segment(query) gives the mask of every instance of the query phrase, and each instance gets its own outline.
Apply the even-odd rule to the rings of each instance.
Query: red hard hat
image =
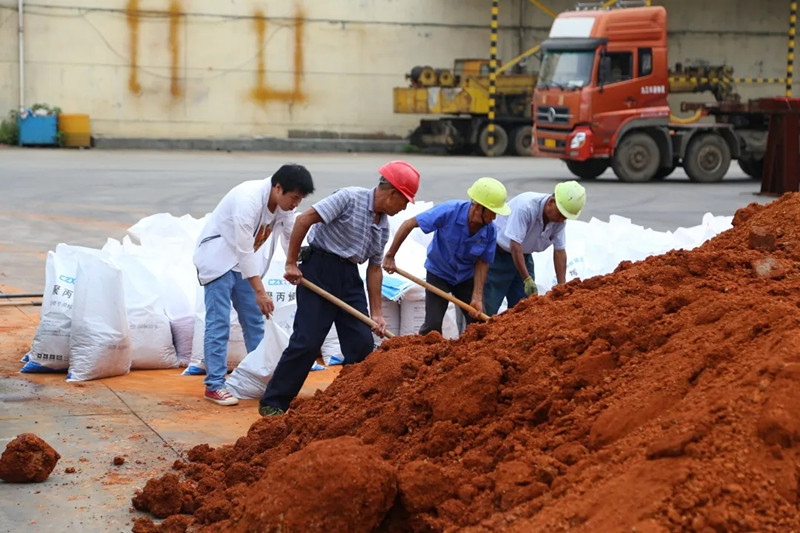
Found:
[[[412,165],[404,161],[397,160],[386,163],[379,168],[379,173],[399,191],[412,203],[414,203],[414,197],[418,190],[420,174]]]

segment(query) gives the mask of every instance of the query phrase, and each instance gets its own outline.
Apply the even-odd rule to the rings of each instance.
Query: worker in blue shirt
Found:
[[[406,208],[418,191],[420,174],[412,165],[404,161],[392,161],[379,168],[379,184],[371,189],[352,187],[340,189],[316,203],[297,218],[290,237],[284,278],[294,284],[300,284],[304,277],[365,315],[368,311],[363,282],[357,265],[368,261],[366,284],[371,319],[375,324],[372,331],[379,336],[385,336],[386,326],[382,311],[381,296],[383,252],[389,237],[389,217]],[[299,285],[296,294],[297,310],[290,339],[259,402],[259,413],[263,416],[282,415],[300,390],[332,324],[336,326],[345,364],[356,363],[365,359],[375,348],[370,327],[303,285]],[[305,257],[300,257],[301,245],[307,234],[309,247],[305,251]]]
[[[402,243],[414,228],[419,227],[425,234],[434,232],[433,239],[428,247],[425,265],[427,273],[426,282],[452,295],[475,309],[474,315],[465,317],[467,323],[472,323],[483,310],[483,290],[489,266],[493,261],[496,248],[496,230],[492,222],[497,215],[507,215],[511,211],[506,202],[507,192],[502,183],[493,178],[484,177],[477,180],[467,191],[471,201],[453,200],[442,203],[406,221],[400,226],[390,247],[384,256],[383,267],[389,274],[396,270],[395,256]],[[419,332],[422,336],[432,331],[442,332],[442,325],[448,304],[447,300],[427,290],[425,296],[425,320]]]

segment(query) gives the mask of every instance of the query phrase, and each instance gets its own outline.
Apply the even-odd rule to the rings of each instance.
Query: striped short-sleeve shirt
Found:
[[[313,225],[308,235],[308,244],[357,263],[362,263],[369,259],[371,263],[380,265],[383,259],[384,249],[389,237],[389,224],[387,214],[381,213],[377,223],[375,223],[374,200],[375,188],[347,187],[336,191],[331,195],[314,204],[313,207],[324,222]]]

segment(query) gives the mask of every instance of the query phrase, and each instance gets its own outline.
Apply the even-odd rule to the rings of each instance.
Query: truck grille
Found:
[[[563,124],[569,124],[571,117],[569,110],[566,106],[537,106],[536,115],[536,119],[538,123]]]

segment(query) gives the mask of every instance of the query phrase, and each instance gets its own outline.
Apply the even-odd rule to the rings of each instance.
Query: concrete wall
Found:
[[[488,57],[489,0],[39,0],[25,2],[25,104],[44,102],[61,107],[64,112],[90,113],[95,136],[134,137],[212,138],[284,137],[302,135],[405,135],[419,117],[392,114],[391,88],[405,84],[404,75],[416,64],[448,67],[456,57]],[[700,2],[671,1],[660,2],[668,7],[671,61],[725,63],[735,66],[737,76],[785,76],[788,6],[783,0],[704,0]],[[500,0],[500,58],[508,59],[544,39],[552,19],[525,0]],[[17,1],[0,0],[0,113],[18,106]],[[744,97],[784,94],[783,85],[740,87]],[[573,1],[551,0],[544,2],[556,12],[574,7]],[[534,58],[528,67],[538,67]]]

